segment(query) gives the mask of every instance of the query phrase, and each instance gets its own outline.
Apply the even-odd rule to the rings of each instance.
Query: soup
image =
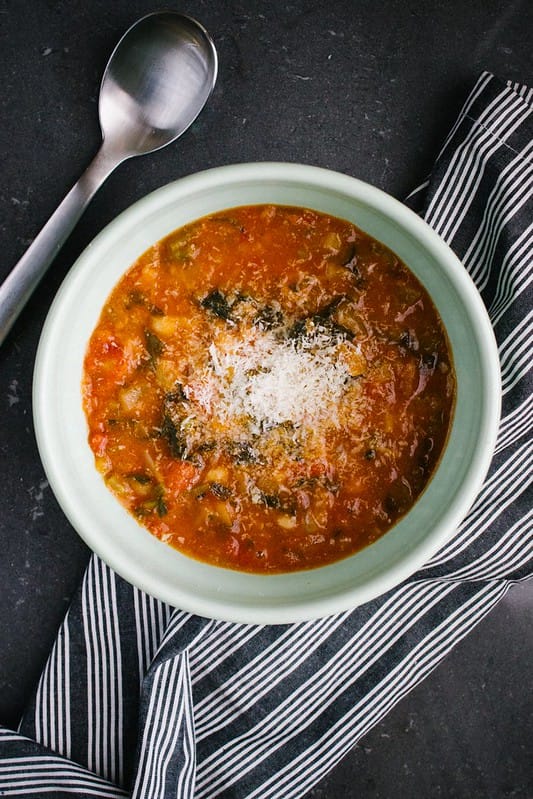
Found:
[[[426,290],[393,252],[346,220],[305,208],[255,204],[216,213],[189,224],[156,243],[131,266],[110,294],[89,343],[84,364],[83,399],[96,466],[117,498],[153,535],[185,554],[217,566],[260,573],[283,572],[313,568],[344,558],[379,538],[408,512],[431,478],[444,447],[453,414],[455,379],[451,354],[443,325]]]

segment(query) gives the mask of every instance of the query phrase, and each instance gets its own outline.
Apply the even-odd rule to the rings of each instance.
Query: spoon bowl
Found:
[[[183,134],[202,110],[215,84],[217,75],[217,56],[214,44],[206,30],[195,19],[173,12],[161,12],[147,15],[136,22],[122,37],[112,53],[102,79],[99,102],[99,112],[103,141],[95,158],[40,232],[0,287],[0,345],[5,338],[19,314],[72,230],[88,203],[108,175],[124,160],[160,149]]]
[[[192,18],[171,12],[151,14],[142,18],[125,33],[113,51],[103,77],[100,91],[99,108],[100,123],[104,140],[107,145],[129,155],[145,154],[165,146],[183,134],[196,118],[205,104],[215,84],[217,72],[217,56],[214,44],[204,28]]]

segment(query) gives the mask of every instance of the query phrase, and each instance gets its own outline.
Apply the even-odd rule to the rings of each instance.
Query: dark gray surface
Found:
[[[433,2],[394,0],[387,2],[248,2],[201,0],[169,6],[197,17],[212,33],[220,55],[220,75],[215,93],[198,121],[180,142],[158,153],[123,165],[102,188],[0,352],[0,467],[4,482],[0,497],[0,722],[14,725],[42,667],[60,621],[89,554],[60,511],[48,487],[36,449],[31,418],[31,379],[37,341],[48,307],[69,266],[97,232],[120,211],[151,190],[185,174],[226,163],[255,160],[301,161],[340,170],[368,181],[400,197],[423,179],[478,73],[486,68],[505,78],[531,83],[532,3],[495,0]],[[409,695],[313,793],[313,797],[405,797],[533,797],[533,769],[530,756],[531,726],[532,589],[523,585],[467,638],[430,678]],[[0,278],[4,277],[94,154],[98,146],[97,97],[99,83],[109,52],[128,25],[155,7],[140,0],[9,1],[0,3],[0,62],[2,69],[0,127],[2,178],[0,193]]]

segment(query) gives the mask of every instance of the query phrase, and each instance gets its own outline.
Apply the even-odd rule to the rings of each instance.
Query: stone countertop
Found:
[[[14,725],[36,681],[89,554],[60,511],[46,480],[35,444],[31,413],[32,369],[40,331],[55,292],[77,255],[112,218],[144,194],[180,176],[221,164],[259,160],[301,161],[349,173],[402,198],[426,176],[473,83],[484,68],[503,78],[531,83],[533,7],[525,0],[503,5],[499,0],[414,0],[295,2],[185,0],[178,9],[198,18],[214,36],[221,63],[217,88],[200,118],[179,142],[155,154],[122,164],[99,192],[0,350],[0,456],[4,487],[0,495],[0,723]],[[531,584],[516,588],[428,679],[401,702],[310,795],[327,798],[466,797],[473,799],[533,796],[531,684],[533,593]],[[2,68],[0,147],[3,165],[0,198],[0,279],[4,278],[95,153],[99,142],[97,90],[109,54],[126,27],[155,8],[143,0],[18,2],[7,0],[0,10],[0,39]]]

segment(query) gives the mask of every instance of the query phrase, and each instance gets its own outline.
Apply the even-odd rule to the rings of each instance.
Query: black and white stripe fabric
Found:
[[[489,310],[499,344],[503,377],[503,413],[496,454],[483,490],[453,539],[417,574],[387,594],[355,610],[318,621],[280,627],[252,626],[206,620],[167,606],[127,584],[95,556],[65,620],[35,694],[16,732],[0,728],[0,792],[1,796],[58,797],[211,798],[300,799],[400,699],[429,672],[505,594],[512,584],[531,576],[533,515],[526,491],[531,480],[533,403],[530,374],[532,323],[533,229],[532,92],[523,86],[503,84],[486,72],[477,82],[443,148],[431,177],[408,200],[454,249],[478,285]]]

